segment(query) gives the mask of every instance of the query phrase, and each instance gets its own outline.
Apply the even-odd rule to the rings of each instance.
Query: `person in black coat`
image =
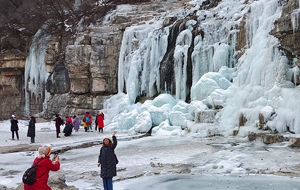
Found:
[[[12,115],[11,124],[12,139],[13,141],[14,139],[14,134],[15,132],[18,140],[19,140],[19,136],[18,131],[19,130],[18,125],[18,120],[17,120],[15,115]]]
[[[97,113],[95,121],[95,130],[96,132],[98,127],[96,126],[98,126],[98,122],[97,122],[99,114],[99,111],[97,111]]]
[[[36,142],[34,141],[35,135],[35,125],[36,121],[34,116],[32,116],[31,115],[30,120],[28,127],[27,137],[30,137],[31,139],[31,143],[32,143]]]
[[[71,121],[68,121],[68,124],[67,122],[63,131],[63,133],[66,133],[63,135],[67,136],[70,136],[72,132],[73,126],[72,124],[71,126]]]
[[[98,166],[99,168],[101,164],[101,171],[100,176],[103,180],[103,185],[105,190],[113,190],[112,179],[117,174],[116,169],[117,160],[114,150],[116,148],[117,144],[117,139],[115,136],[115,135],[117,132],[115,130],[112,136],[113,140],[113,142],[110,137],[105,137],[103,140],[103,144],[100,150],[100,152],[98,160]]]

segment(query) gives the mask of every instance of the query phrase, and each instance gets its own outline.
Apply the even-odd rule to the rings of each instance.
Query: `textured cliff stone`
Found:
[[[300,42],[299,44],[300,32],[299,27],[295,27],[300,25],[299,12],[294,11],[299,9],[299,1],[295,0],[290,0],[283,8],[281,18],[278,19],[274,25],[274,29],[269,33],[277,38],[278,38],[281,44],[281,48],[285,51],[288,58],[292,61],[295,57],[299,57],[300,55]],[[292,78],[287,80],[289,80],[295,84],[298,85],[300,84],[300,77],[298,72],[296,72]],[[297,58],[296,64],[299,68],[300,66],[300,60],[298,59]],[[293,23],[292,18],[292,14],[295,14],[294,25],[293,27]]]
[[[201,123],[213,123],[215,121],[215,117],[218,111],[214,110],[205,110],[200,112],[199,112],[196,114],[197,118],[196,116],[196,121],[194,122]]]
[[[64,64],[67,70],[70,81],[70,89],[68,93],[68,98],[62,95],[60,96],[53,93],[48,105],[48,116],[58,113],[65,115],[77,115],[81,118],[88,110],[92,115],[96,115],[96,111],[103,108],[103,102],[113,94],[117,94],[117,85],[118,81],[117,77],[118,69],[118,60],[122,39],[124,29],[124,25],[109,25],[105,26],[91,27],[85,32],[77,35],[74,45],[69,45],[66,47]],[[64,109],[58,110],[57,108],[63,105]],[[52,82],[57,81],[54,78]]]
[[[66,51],[65,65],[68,70],[69,75],[70,79],[70,86],[71,84],[70,91],[71,93],[75,93],[81,94],[90,92],[90,64],[91,46],[89,45],[80,45],[76,46],[74,45],[70,45],[72,46],[67,46]]]
[[[291,0],[283,7],[282,12],[282,16],[277,21],[274,25],[274,29],[269,33],[277,38],[278,38],[281,44],[281,48],[285,50],[287,52],[287,56],[292,59],[293,58],[300,55],[300,43],[298,43],[300,36],[300,30],[298,29],[294,30],[295,27],[293,27],[291,15],[292,14],[294,10],[299,8],[298,1],[296,0]],[[298,19],[294,20],[299,23],[294,24],[299,26],[300,22],[300,19]],[[300,66],[300,62],[298,62],[298,66]],[[299,15],[296,16],[299,17]]]
[[[244,17],[240,24],[240,26],[237,26],[239,31],[237,34],[237,38],[236,49],[237,50],[241,52],[235,57],[238,59],[243,55],[246,49],[245,46],[247,45],[246,38],[247,40],[246,36],[246,32],[245,25],[246,24],[245,17]]]
[[[47,91],[52,93],[53,94],[62,94],[66,93],[70,91],[70,80],[68,71],[65,66],[64,61],[63,59],[55,63],[53,75],[52,77],[51,75],[47,81],[46,87]]]
[[[22,84],[24,84],[24,72],[26,57],[19,54],[5,54],[0,60],[0,95],[1,99],[0,108],[0,119],[5,119],[10,118],[13,113],[19,118],[23,117],[24,104],[25,106],[24,99],[24,90]]]
[[[247,122],[247,118],[245,117],[243,113],[241,113],[239,117],[239,126],[245,126],[246,122]]]
[[[60,48],[60,42],[57,40],[60,40],[56,37],[52,37],[51,40],[48,45],[47,53],[45,57],[45,68],[47,72],[52,73],[53,73],[54,65],[58,60],[61,51]]]
[[[290,142],[290,146],[293,147],[300,147],[300,138],[296,137],[292,137],[289,142]]]
[[[261,139],[264,144],[272,144],[277,142],[278,143],[286,141],[291,141],[289,136],[287,135],[276,134],[264,133],[257,133],[251,132],[248,136],[249,140],[252,141],[259,139]]]

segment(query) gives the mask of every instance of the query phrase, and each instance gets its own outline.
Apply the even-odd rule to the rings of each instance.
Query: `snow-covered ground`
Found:
[[[125,132],[118,132],[116,136],[119,140],[116,152],[119,160],[118,169],[118,176],[114,177],[114,190],[121,190],[145,190],[150,189],[169,190],[178,189],[182,190],[189,189],[242,189],[246,190],[257,189],[293,190],[298,189],[300,169],[300,150],[288,147],[288,143],[278,143],[271,145],[265,145],[259,141],[249,142],[247,138],[237,137],[222,137],[200,138],[194,133],[189,133],[179,136],[174,136],[158,134],[151,136],[140,138],[136,135],[130,135]],[[79,132],[74,132],[71,137],[64,137],[61,133],[61,138],[56,138],[54,122],[36,123],[36,143],[30,145],[30,139],[26,137],[28,121],[20,120],[19,125],[20,140],[11,140],[10,121],[0,121],[0,151],[8,147],[50,145],[53,151],[57,151],[67,147],[72,147],[89,142],[99,142],[104,136],[111,135],[111,131],[85,133],[82,126]],[[65,174],[68,185],[74,185],[81,190],[90,189],[102,189],[102,182],[97,165],[97,161],[100,148],[100,144],[84,148],[75,148],[60,154],[61,168],[58,172],[51,172],[50,176],[60,173]],[[0,185],[4,185],[9,188],[16,188],[21,181],[22,174],[32,163],[36,155],[36,151],[21,151],[12,153],[1,154],[0,165]]]

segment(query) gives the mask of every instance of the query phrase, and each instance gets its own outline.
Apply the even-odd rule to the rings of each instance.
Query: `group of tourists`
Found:
[[[36,190],[40,189],[51,190],[51,189],[48,185],[49,171],[58,171],[60,168],[59,156],[56,154],[50,160],[51,149],[50,147],[45,145],[45,146],[38,148],[38,155],[33,162],[32,167],[36,166],[35,167],[35,181],[33,184],[24,182],[24,176],[23,177],[24,186],[24,190]],[[104,137],[102,142],[102,146],[100,149],[100,153],[98,157],[98,162],[97,166],[100,167],[101,165],[100,176],[103,181],[104,190],[113,190],[112,178],[117,175],[116,165],[118,161],[114,151],[117,145],[117,139],[115,135],[118,132],[114,131],[112,137],[113,138],[108,137]]]
[[[35,131],[35,124],[36,122],[35,117],[31,116],[30,119],[30,121],[28,127],[27,137],[30,137],[31,139],[31,143],[34,143]],[[11,122],[11,128],[12,136],[12,140],[15,140],[14,136],[16,133],[17,140],[19,140],[19,136],[18,132],[19,128],[18,125],[18,121],[15,115],[12,115]]]
[[[66,122],[61,118],[59,114],[57,114],[54,120],[55,121],[56,131],[56,138],[60,138],[59,134],[61,133],[61,126],[65,125],[63,131],[63,132],[65,136],[69,136],[73,133],[73,128],[77,133],[80,128],[80,122],[79,118],[75,115],[74,114],[73,118],[66,116]],[[31,116],[30,119],[28,127],[27,137],[30,137],[30,142],[33,143],[35,142],[35,126],[36,120],[34,116]],[[95,121],[95,131],[99,130],[98,131],[103,133],[104,123],[104,115],[101,111],[97,111],[97,113]],[[86,113],[83,117],[83,127],[84,125],[85,132],[93,132],[92,126],[93,122],[92,121],[92,116],[88,113],[90,112],[86,112]],[[17,140],[19,140],[19,136],[18,131],[19,129],[18,125],[18,121],[15,115],[12,115],[11,122],[12,141],[13,140],[15,140],[15,134],[17,138]]]
[[[73,119],[67,115],[66,118],[66,123],[63,132],[65,136],[70,136],[72,133],[73,128],[77,133],[80,127],[80,123],[79,118],[75,115],[74,114]],[[89,112],[86,112],[82,119],[85,132],[93,132],[92,123],[93,125],[92,118],[92,117]],[[97,111],[97,113],[95,121],[95,130],[96,132],[98,128],[98,131],[103,133],[104,121],[104,115],[101,111]],[[60,138],[59,134],[60,132],[60,126],[65,124],[62,118],[58,115],[57,114],[54,120],[55,121],[57,138]]]
[[[103,132],[104,122],[104,115],[101,111],[97,111],[97,113],[95,121],[95,131]],[[93,132],[92,125],[92,116],[88,113],[90,112],[86,112],[85,116],[83,118],[84,126],[85,132]]]

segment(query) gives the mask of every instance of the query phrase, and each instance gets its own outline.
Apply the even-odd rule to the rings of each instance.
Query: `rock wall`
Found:
[[[269,33],[279,39],[281,44],[281,47],[284,51],[289,59],[292,60],[295,58],[300,56],[300,43],[298,43],[298,39],[300,38],[300,32],[298,29],[298,27],[300,23],[299,14],[300,12],[299,1],[295,0],[291,0],[283,7],[282,11],[282,15],[280,19],[279,18],[275,24],[274,22],[274,29]],[[300,61],[299,58],[296,62],[297,66],[300,67]],[[298,81],[294,81],[294,83],[300,84],[299,81],[299,75],[298,77]],[[293,20],[293,13],[295,17]],[[295,22],[294,24],[292,23]]]
[[[54,64],[49,61],[47,63],[47,71],[51,73],[51,74],[47,82],[47,88],[51,93],[51,97],[48,103],[48,108],[45,116],[50,118],[54,115],[58,113],[62,115],[76,115],[83,116],[87,111],[94,115],[96,115],[97,110],[102,109],[103,103],[112,94],[117,94],[117,82],[118,56],[120,49],[122,37],[122,30],[115,30],[116,27],[105,27],[90,28],[89,31],[78,35],[75,45],[69,45],[65,48],[65,52],[61,59]],[[48,52],[47,57],[56,57],[54,56],[50,56]],[[55,52],[55,50],[50,52]]]
[[[0,120],[6,119],[10,118],[12,114],[19,115],[23,116],[25,103],[24,95],[25,91],[23,86],[24,82],[24,73],[26,58],[25,56],[16,54],[8,54],[3,56],[0,60],[0,96],[1,100],[0,107]]]

